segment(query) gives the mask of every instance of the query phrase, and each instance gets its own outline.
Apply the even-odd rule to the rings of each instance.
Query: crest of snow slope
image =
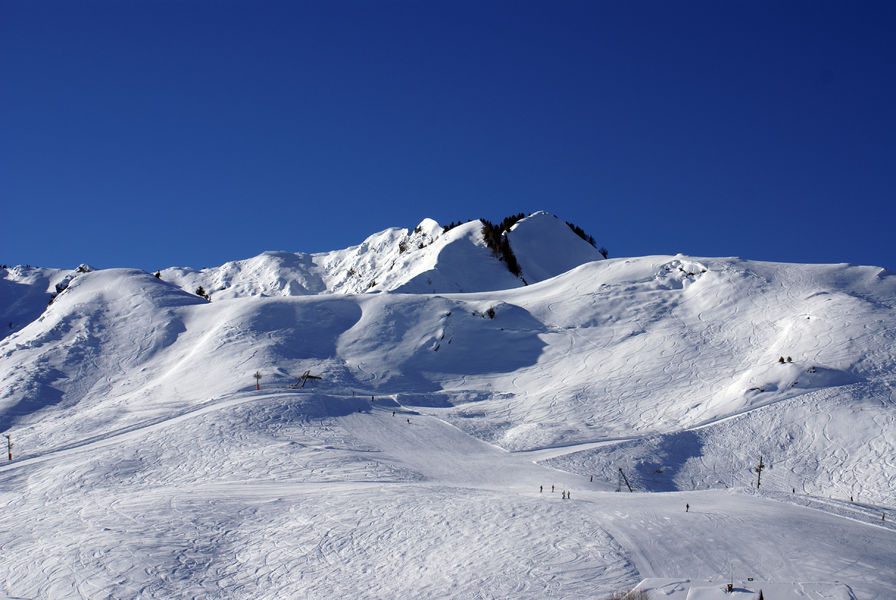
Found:
[[[352,294],[382,291],[398,291],[408,293],[433,293],[487,291],[520,287],[523,281],[509,273],[506,267],[487,247],[483,239],[480,220],[468,222],[443,233],[441,226],[432,219],[425,219],[413,230],[391,228],[370,236],[361,244],[342,250],[311,254],[283,252],[267,252],[255,257],[201,270],[173,267],[162,271],[162,277],[193,293],[200,285],[215,299],[254,296],[294,296],[329,293]],[[524,278],[530,283],[554,276],[586,262],[602,258],[595,249],[575,235],[562,221],[545,213],[537,213],[517,224],[513,231],[509,232],[511,244],[524,270]]]
[[[56,291],[55,286],[71,275],[67,272],[59,269],[38,268],[24,265],[0,269],[0,339],[20,330],[39,316],[47,306],[49,300]]]
[[[478,221],[465,224],[443,234],[441,227],[432,219],[426,219],[412,231],[393,227],[370,236],[361,244],[342,250],[312,254],[281,252],[266,252],[256,257],[198,271],[182,268],[172,268],[162,271],[163,278],[174,282],[190,292],[202,285],[215,299],[251,296],[294,296],[330,293],[350,294],[395,290],[436,292],[486,289],[490,290],[521,285],[521,281],[511,275],[490,253],[483,242]]]
[[[127,392],[128,386],[146,384],[139,368],[142,362],[151,359],[176,340],[183,328],[182,323],[171,318],[173,309],[205,302],[141,271],[114,269],[79,275],[73,279],[41,316],[19,331],[0,342],[0,367],[8,384],[0,394],[0,426],[6,428],[13,422],[58,404],[64,409],[76,405],[86,398],[105,398]]]
[[[574,233],[568,225],[555,216],[539,211],[517,222],[507,234],[512,249],[521,268],[523,278],[529,283],[535,283],[555,276],[586,263],[604,259],[597,249]]]
[[[495,258],[484,244],[480,221],[474,221],[461,225],[443,233],[440,225],[431,219],[426,219],[413,231],[399,230],[403,235],[396,241],[376,247],[375,252],[363,252],[363,246],[330,253],[321,257],[320,264],[329,273],[342,273],[355,269],[358,281],[336,282],[332,291],[339,293],[358,293],[364,291],[392,291],[410,293],[430,293],[493,290],[521,286],[522,282],[507,271],[506,267]]]

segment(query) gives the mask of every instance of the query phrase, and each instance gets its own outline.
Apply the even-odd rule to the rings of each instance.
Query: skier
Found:
[[[792,488],[792,493],[795,494],[795,488]]]
[[[551,490],[552,494],[555,490],[555,487],[552,483]]]
[[[541,484],[539,487],[539,492],[542,493],[543,491],[543,487]]]
[[[593,475],[591,475],[589,481],[592,482],[593,482]]]
[[[566,492],[564,491],[562,491],[562,499],[566,499]]]
[[[409,424],[411,423],[409,417],[407,420],[408,425]]]
[[[689,512],[689,504],[686,503],[686,512]]]
[[[567,499],[571,499],[571,492],[569,491],[567,491]]]
[[[394,409],[392,412],[392,416],[394,417],[396,413],[395,413]]]

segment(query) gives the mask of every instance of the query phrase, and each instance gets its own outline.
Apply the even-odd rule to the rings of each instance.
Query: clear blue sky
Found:
[[[0,5],[0,262],[69,267],[85,261],[98,267],[209,266],[268,250],[317,251],[346,247],[387,226],[413,227],[423,216],[448,221],[545,209],[582,226],[615,256],[670,253],[806,262],[851,262],[896,268],[894,241],[896,158],[896,2],[432,2],[354,1],[350,2],[4,1]]]

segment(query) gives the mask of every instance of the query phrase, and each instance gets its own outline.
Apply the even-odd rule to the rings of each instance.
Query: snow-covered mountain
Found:
[[[60,269],[35,268],[29,265],[22,265],[13,267],[0,266],[0,337],[4,337],[28,324],[39,317],[56,291],[56,285],[63,285],[67,277],[73,277],[75,273],[67,273]]]
[[[372,235],[359,245],[342,250],[312,254],[284,252],[266,252],[256,257],[200,270],[174,267],[161,271],[162,278],[172,281],[191,292],[202,286],[215,299],[248,296],[296,296],[314,294],[354,294],[383,291],[414,293],[434,293],[487,291],[513,288],[550,278],[581,264],[603,258],[593,246],[583,240],[558,218],[545,212],[536,212],[516,224],[508,234],[512,248],[522,267],[521,277],[514,276],[486,244],[483,238],[481,221],[474,220],[446,231],[433,219],[425,219],[412,230],[393,228]]]
[[[429,219],[412,231],[388,229],[347,250],[321,254],[270,253],[200,271],[165,269],[160,278],[127,268],[78,273],[9,269],[22,288],[4,288],[4,312],[27,318],[37,297],[47,309],[0,341],[0,428],[14,435],[17,459],[0,469],[0,528],[15,559],[0,567],[0,593],[45,596],[207,595],[212,590],[252,597],[323,597],[336,593],[367,597],[601,597],[653,576],[641,586],[673,594],[728,579],[727,562],[791,599],[810,589],[830,597],[878,597],[895,587],[896,531],[885,517],[896,505],[896,396],[896,278],[878,267],[766,263],[739,259],[656,256],[607,260],[554,216],[537,212],[506,232],[523,277],[514,277],[484,243],[479,221],[445,231]],[[621,471],[639,494],[614,494]],[[760,499],[752,494],[760,456],[764,466]],[[200,284],[212,293],[212,303],[189,292]],[[45,294],[64,280],[63,289],[48,307]],[[66,580],[65,567],[77,563],[82,574]],[[568,504],[553,502],[561,490],[572,495]]]

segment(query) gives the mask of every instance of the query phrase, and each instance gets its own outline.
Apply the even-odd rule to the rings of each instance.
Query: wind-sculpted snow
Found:
[[[63,271],[56,269],[43,269],[26,266],[0,267],[0,339],[19,331],[41,315],[55,291],[55,285],[67,276]]]
[[[425,219],[413,230],[391,228],[372,235],[359,245],[336,251],[316,253],[265,252],[255,257],[199,270],[175,266],[161,271],[162,278],[174,282],[191,293],[202,286],[215,300],[251,296],[297,296],[321,294],[355,294],[386,291],[409,293],[477,292],[510,289],[550,278],[582,264],[604,259],[596,249],[573,233],[559,218],[538,211],[517,223],[507,236],[521,263],[523,270],[522,279],[511,274],[506,265],[487,247],[482,234],[483,223],[477,219],[445,231],[433,219]]]
[[[312,254],[280,252],[266,252],[256,257],[198,271],[186,268],[172,267],[161,272],[162,278],[176,283],[188,291],[195,291],[200,285],[216,299],[256,296],[298,296],[328,293],[345,294],[386,291],[425,293],[495,290],[521,286],[523,281],[515,277],[489,251],[483,240],[480,221],[467,223],[444,233],[435,221],[426,218],[414,231],[392,228],[371,236],[359,245],[342,250]]]

